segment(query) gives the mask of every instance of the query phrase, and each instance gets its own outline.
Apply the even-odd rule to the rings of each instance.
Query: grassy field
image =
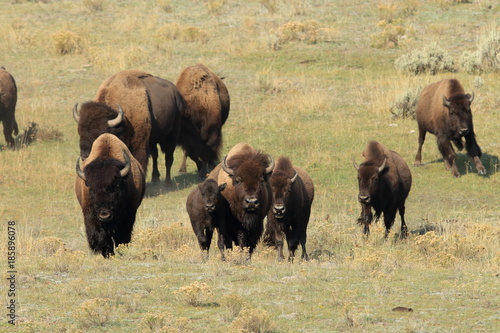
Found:
[[[500,121],[500,80],[497,71],[471,75],[458,66],[462,53],[476,50],[481,34],[499,29],[500,7],[496,1],[408,0],[399,1],[279,0],[226,1],[48,0],[43,1],[5,0],[0,9],[0,62],[16,79],[18,90],[17,120],[21,130],[34,121],[39,125],[38,141],[20,150],[9,150],[0,136],[0,203],[2,270],[1,296],[3,303],[0,331],[10,331],[6,307],[12,297],[8,295],[8,221],[15,221],[16,261],[15,299],[18,330],[24,332],[493,332],[500,332]],[[231,96],[231,112],[224,128],[224,153],[241,140],[275,157],[285,155],[309,172],[317,187],[306,243],[312,260],[278,263],[276,250],[259,245],[250,263],[240,251],[231,252],[223,263],[214,244],[208,261],[203,261],[185,209],[185,199],[196,183],[195,163],[188,163],[188,174],[177,174],[182,152],[176,151],[173,174],[176,187],[168,192],[152,183],[149,169],[147,194],[138,212],[132,242],[108,260],[90,253],[84,234],[83,217],[74,193],[75,163],[79,152],[76,125],[71,115],[72,105],[92,99],[99,85],[113,73],[134,67],[175,82],[182,68],[201,62],[223,77]],[[456,155],[462,178],[455,178],[447,171],[431,134],[423,147],[423,167],[412,168],[413,184],[406,206],[406,218],[410,235],[405,241],[394,238],[400,227],[399,216],[388,240],[384,240],[381,222],[372,226],[370,238],[365,240],[356,221],[359,214],[356,173],[351,160],[362,161],[361,153],[368,140],[378,140],[397,152],[412,166],[417,147],[417,123],[411,119],[394,119],[389,108],[400,94],[452,76],[460,80],[468,92],[475,91],[473,109],[475,130],[488,174],[480,177],[463,151]],[[408,76],[395,70],[394,62],[398,57],[435,42],[449,53],[457,65],[457,72]],[[386,37],[379,22],[388,16],[406,31],[378,48],[370,46]]]

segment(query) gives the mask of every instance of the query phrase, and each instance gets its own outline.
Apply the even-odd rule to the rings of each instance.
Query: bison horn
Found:
[[[230,168],[228,167],[226,163],[227,155],[224,158],[224,159],[221,165],[222,169],[231,176],[234,176],[234,171]]]
[[[381,172],[385,169],[386,165],[387,158],[385,158],[383,164],[379,167],[378,171]]]
[[[268,154],[270,161],[270,162],[269,166],[265,169],[265,173],[266,175],[270,174],[273,170],[275,165],[274,159],[269,155]]]
[[[115,127],[117,126],[122,122],[124,113],[120,105],[118,103],[118,113],[117,117],[108,121],[108,126],[111,127]]]
[[[129,172],[131,167],[131,163],[129,155],[124,151],[123,153],[124,157],[126,163],[124,168],[120,171],[120,175],[121,177],[125,177]]]
[[[291,179],[291,183],[294,183],[297,178],[298,174],[299,173],[295,170],[294,169],[295,173],[294,175]]]
[[[354,157],[352,161],[353,162],[353,166],[354,166],[356,170],[359,170],[359,165],[356,163]]]
[[[81,170],[80,165],[81,158],[80,156],[77,160],[76,166],[76,170],[77,174],[82,180],[86,181],[86,178],[84,172]]]
[[[75,103],[72,113],[73,113],[73,117],[78,124],[79,122],[80,116],[78,110],[78,103]]]
[[[471,104],[473,102],[474,98],[474,92],[473,90],[472,95],[468,95],[469,103]]]
[[[448,108],[450,107],[450,102],[446,96],[443,96],[443,105]]]

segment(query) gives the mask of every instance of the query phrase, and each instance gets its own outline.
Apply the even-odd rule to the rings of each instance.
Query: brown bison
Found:
[[[208,178],[216,179],[219,185],[226,183],[226,189],[221,193],[229,204],[230,213],[226,221],[226,232],[236,244],[243,248],[248,248],[251,255],[263,233],[263,221],[271,205],[272,199],[271,187],[267,179],[274,169],[274,160],[268,155],[256,150],[250,145],[246,143],[239,143],[232,148],[222,162],[213,169]]]
[[[371,208],[374,208],[376,221],[380,216],[382,212],[384,214],[385,234],[386,238],[394,222],[396,214],[398,210],[401,218],[401,237],[407,236],[407,228],[404,217],[405,211],[405,201],[410,191],[412,180],[411,172],[403,158],[397,153],[388,149],[380,143],[375,141],[370,141],[367,145],[363,153],[365,161],[358,166],[354,160],[353,162],[354,166],[358,172],[358,181],[359,187],[358,200],[361,204],[362,210],[361,215],[358,222],[364,226],[363,232],[367,237],[369,233],[369,227],[373,218]]]
[[[81,156],[85,158],[95,138],[103,133],[111,133],[117,136],[128,146],[134,156],[146,171],[150,151],[153,161],[152,181],[158,181],[160,176],[157,164],[158,152],[158,143],[165,154],[166,180],[167,186],[171,184],[171,167],[173,163],[173,155],[179,136],[183,98],[173,83],[158,77],[136,70],[126,70],[109,77],[99,88],[94,101],[83,104],[79,112],[75,106],[73,114],[78,123],[78,130],[80,137]]]
[[[15,118],[15,111],[17,100],[17,88],[16,83],[12,75],[2,66],[0,69],[0,122],[3,123],[3,131],[6,143],[12,148],[14,147],[14,139],[12,134],[17,135],[18,133],[18,125]]]
[[[94,253],[100,253],[105,257],[114,254],[114,246],[130,242],[132,231],[136,216],[136,212],[143,198],[145,187],[145,176],[141,165],[133,156],[125,144],[114,135],[105,132],[94,141],[90,154],[80,167],[81,158],[79,158],[76,167],[77,175],[75,183],[75,192],[82,209],[88,242],[91,249]]]
[[[454,79],[446,79],[441,81],[431,84],[424,88],[419,98],[417,106],[416,115],[419,130],[418,149],[415,159],[414,166],[421,166],[421,155],[422,147],[427,132],[434,134],[437,139],[438,148],[444,159],[446,168],[452,172],[453,176],[458,177],[460,176],[455,160],[455,152],[450,142],[454,143],[458,150],[463,150],[463,145],[462,138],[465,138],[466,149],[469,155],[474,161],[477,170],[479,174],[486,174],[486,171],[480,160],[482,152],[476,141],[472,120],[471,105],[475,95],[465,94],[464,90],[458,80]]]
[[[209,168],[213,168],[219,161],[219,156],[222,143],[222,134],[221,130],[223,125],[228,118],[230,106],[230,99],[228,91],[225,85],[221,79],[205,66],[201,64],[197,64],[186,68],[182,71],[177,81],[176,85],[183,96],[186,104],[183,113],[179,143],[185,151],[184,158],[179,171],[186,172],[186,157],[188,156],[196,163],[199,176],[203,179],[206,175]]]
[[[296,166],[293,166],[290,160],[285,157],[281,157],[276,160],[275,167],[269,181],[271,185],[273,201],[270,211],[268,212],[266,230],[264,239],[266,244],[276,246],[278,251],[278,256],[280,261],[284,259],[283,250],[283,234],[285,235],[288,244],[289,256],[289,260],[293,261],[297,247],[300,244],[302,248],[302,259],[308,260],[308,255],[306,249],[306,231],[308,224],[311,210],[311,206],[314,198],[314,187],[312,179],[306,171]]]
[[[219,185],[215,179],[206,179],[204,182],[195,187],[188,196],[186,203],[186,207],[191,223],[193,230],[197,237],[202,252],[206,251],[207,257],[209,250],[214,230],[217,229],[218,237],[218,247],[221,253],[222,260],[225,260],[224,251],[225,246],[229,248],[233,246],[230,237],[223,234],[225,231],[225,223],[226,215],[229,211],[228,203],[221,193],[226,187],[226,183]]]

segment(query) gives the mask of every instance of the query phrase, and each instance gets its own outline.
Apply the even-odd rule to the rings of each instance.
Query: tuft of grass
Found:
[[[398,71],[412,75],[417,75],[425,73],[430,73],[431,75],[435,75],[439,72],[455,72],[456,70],[453,58],[442,48],[437,45],[437,43],[433,43],[421,49],[413,51],[409,54],[403,55],[396,59],[395,66]]]
[[[268,312],[264,310],[258,308],[242,309],[237,318],[233,321],[229,327],[228,332],[236,332],[259,333],[271,333],[277,330],[276,324],[272,321]]]
[[[241,296],[233,294],[224,295],[222,299],[221,304],[225,310],[221,315],[222,319],[227,322],[234,320],[239,314],[243,307],[243,299]]]
[[[73,314],[73,317],[79,325],[80,327],[89,329],[92,328],[105,326],[106,324],[110,323],[111,319],[114,309],[114,307],[109,298],[94,298],[85,301],[81,303],[77,309],[76,308]]]
[[[62,30],[57,32],[51,35],[53,47],[56,53],[62,55],[70,54],[74,53],[81,52],[83,45],[83,38],[77,34],[71,31],[66,30]]]
[[[213,293],[206,283],[196,281],[190,284],[180,287],[176,292],[175,290],[174,295],[177,295],[180,300],[188,305],[196,307],[210,302],[214,294]]]
[[[381,32],[370,35],[371,41],[370,46],[376,48],[392,48],[396,47],[400,44],[400,40],[406,36],[408,28],[404,24],[403,19],[396,19],[392,20],[382,20],[378,22],[377,27],[381,29]]]

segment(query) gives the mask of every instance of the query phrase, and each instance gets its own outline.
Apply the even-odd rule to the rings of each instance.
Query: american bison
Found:
[[[361,204],[362,210],[361,215],[357,221],[364,226],[363,232],[367,237],[369,233],[369,227],[372,221],[373,217],[371,208],[374,208],[376,221],[380,216],[382,212],[384,214],[385,234],[386,238],[394,222],[396,214],[398,210],[401,218],[401,237],[407,236],[407,228],[404,217],[405,211],[405,202],[411,188],[412,178],[410,170],[407,164],[399,154],[393,151],[388,149],[380,143],[375,141],[370,141],[367,145],[363,153],[365,161],[358,166],[353,159],[353,164],[358,172],[358,181],[359,187],[358,200]]]
[[[102,133],[111,133],[117,135],[129,148],[134,156],[146,171],[148,159],[150,152],[153,162],[152,181],[158,181],[160,176],[157,164],[158,152],[158,143],[165,154],[166,180],[167,187],[171,184],[171,167],[173,163],[173,154],[176,147],[180,129],[181,115],[184,99],[172,82],[137,70],[125,70],[112,76],[102,83],[98,90],[94,102],[84,103],[78,113],[76,106],[73,113],[78,123],[78,130],[80,137],[81,156],[85,158],[94,139]]]
[[[17,100],[17,88],[16,83],[12,75],[2,66],[0,69],[0,122],[3,123],[3,131],[6,142],[10,148],[14,148],[14,139],[12,134],[17,135],[19,131],[18,129],[18,125],[15,118],[15,111]]]
[[[465,94],[463,87],[457,79],[446,79],[441,81],[431,84],[424,88],[419,98],[416,113],[416,119],[418,123],[419,134],[418,143],[418,150],[415,159],[414,166],[420,166],[422,158],[421,155],[422,147],[427,132],[434,134],[437,139],[438,148],[444,159],[446,168],[451,171],[454,177],[459,177],[460,175],[455,162],[455,152],[451,143],[452,141],[460,152],[463,148],[462,138],[465,138],[466,150],[468,154],[474,161],[477,170],[479,174],[486,174],[486,170],[480,160],[482,152],[476,141],[472,120],[471,105],[475,95]]]
[[[278,251],[278,257],[280,261],[284,259],[283,250],[283,234],[285,235],[288,244],[289,256],[289,260],[293,261],[297,247],[300,244],[302,248],[302,259],[308,260],[308,255],[306,249],[306,232],[311,211],[311,207],[314,197],[314,187],[312,179],[304,169],[292,165],[290,159],[285,157],[281,157],[276,160],[275,167],[269,181],[271,185],[273,199],[271,208],[267,216],[267,222],[265,235],[264,239],[267,244],[276,246]]]
[[[226,183],[219,185],[215,179],[206,179],[205,181],[194,188],[188,196],[186,203],[186,207],[191,223],[193,230],[197,237],[199,245],[202,251],[208,255],[214,230],[217,229],[218,237],[218,247],[221,253],[222,260],[225,260],[224,251],[224,247],[232,247],[231,238],[223,234],[225,231],[225,222],[226,216],[229,212],[229,207],[227,202],[221,193],[226,187]]]
[[[186,172],[186,157],[188,156],[196,163],[199,176],[204,179],[210,168],[213,168],[219,161],[219,156],[222,143],[222,127],[227,119],[229,114],[230,104],[230,99],[228,91],[224,83],[218,76],[205,66],[201,64],[197,64],[186,68],[182,71],[177,81],[176,85],[183,96],[185,100],[185,107],[183,113],[179,143],[185,151],[183,160],[179,172]]]
[[[98,137],[94,142],[88,158],[81,162],[81,156],[78,160],[76,167],[77,176],[75,183],[75,192],[82,209],[88,242],[91,250],[95,253],[100,253],[105,257],[114,254],[114,246],[130,242],[132,231],[136,216],[136,212],[142,200],[145,189],[145,176],[141,165],[133,156],[125,144],[114,135],[106,133]]]
[[[232,148],[223,160],[211,172],[208,178],[216,179],[219,185],[226,183],[226,189],[221,193],[229,204],[230,214],[226,221],[226,231],[234,243],[243,248],[249,248],[249,254],[251,255],[263,233],[263,221],[271,205],[272,199],[271,189],[268,179],[274,168],[274,160],[268,155],[256,150],[250,145],[246,143],[239,143]]]

